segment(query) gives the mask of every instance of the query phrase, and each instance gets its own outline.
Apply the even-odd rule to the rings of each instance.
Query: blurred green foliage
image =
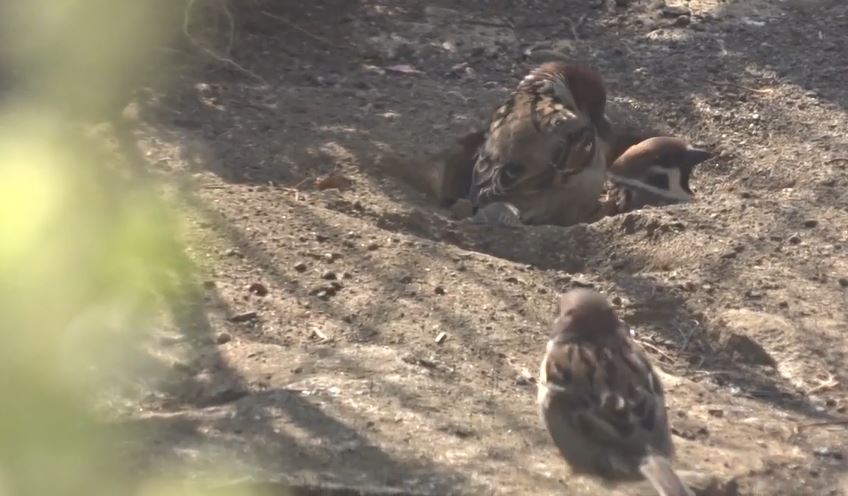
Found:
[[[14,0],[0,3],[0,206],[0,399],[0,495],[125,495],[164,496],[189,494],[188,489],[158,481],[146,481],[114,451],[115,443],[93,416],[88,393],[120,367],[131,367],[134,341],[141,340],[154,324],[160,302],[177,297],[189,274],[175,233],[176,218],[150,185],[131,174],[117,154],[85,131],[89,125],[115,118],[129,101],[135,88],[161,78],[161,49],[177,31],[185,4],[177,0]]]

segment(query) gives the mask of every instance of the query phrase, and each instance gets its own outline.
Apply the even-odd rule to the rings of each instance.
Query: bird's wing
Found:
[[[587,117],[556,97],[553,92],[542,87],[519,90],[513,93],[502,106],[497,109],[491,121],[486,138],[477,155],[472,178],[471,201],[480,205],[482,199],[493,200],[504,197],[515,191],[521,190],[529,194],[548,187],[557,175],[568,175],[578,172],[590,164],[595,155],[596,139],[594,129]],[[551,82],[542,80],[539,84]]]
[[[575,342],[561,344],[548,355],[546,377],[552,408],[565,416],[562,420],[568,422],[589,442],[608,446],[610,451],[631,456],[642,456],[651,449],[670,456],[670,446],[663,393],[661,383],[644,355],[630,346],[620,349]]]

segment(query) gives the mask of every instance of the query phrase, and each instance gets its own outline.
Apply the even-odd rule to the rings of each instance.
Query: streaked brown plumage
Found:
[[[694,167],[711,157],[712,153],[689,146],[684,140],[673,137],[652,137],[630,147],[614,160],[608,170],[608,177],[601,203],[604,215],[613,215],[641,208],[650,205],[658,206],[691,201],[695,198],[689,183]]]
[[[523,223],[568,225],[588,220],[595,208],[604,183],[606,163],[606,140],[610,127],[605,116],[606,92],[600,75],[588,68],[562,62],[549,62],[534,69],[525,77],[503,105],[494,113],[475,161],[470,196],[475,208],[497,201],[509,202],[519,209]]]
[[[542,419],[559,451],[574,471],[594,476],[608,483],[613,483],[648,479],[662,496],[691,496],[690,492],[671,468],[673,448],[667,417],[663,388],[647,357],[631,340],[627,326],[620,321],[604,296],[589,290],[574,290],[560,297],[559,314],[553,325],[553,335],[547,345],[545,356],[541,364],[538,398]]]

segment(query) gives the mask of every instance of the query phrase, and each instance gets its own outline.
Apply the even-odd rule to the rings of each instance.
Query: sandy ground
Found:
[[[247,2],[237,11],[232,58],[254,75],[215,62],[187,64],[167,90],[140,93],[138,143],[155,175],[166,183],[184,212],[189,258],[198,266],[198,300],[176,302],[174,316],[146,347],[151,375],[114,408],[116,422],[144,429],[144,441],[130,450],[140,470],[337,486],[397,494],[607,494],[590,481],[570,476],[539,422],[535,407],[535,377],[558,292],[579,286],[591,286],[609,295],[664,374],[680,466],[737,483],[741,494],[848,495],[846,408],[848,197],[848,118],[848,5],[839,1],[692,0],[686,4],[548,0],[435,2],[316,0],[295,8],[284,2]],[[605,75],[613,102],[633,109],[646,124],[686,138],[719,154],[695,174],[696,204],[647,210],[572,227],[485,228],[459,221],[385,170],[386,156],[416,168],[425,154],[447,147],[464,132],[480,126],[522,74],[552,51],[589,62]],[[312,190],[303,185],[331,171],[351,180],[342,189]]]

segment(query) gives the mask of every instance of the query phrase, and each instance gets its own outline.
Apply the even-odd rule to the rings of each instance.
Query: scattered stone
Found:
[[[255,311],[249,311],[247,312],[241,313],[230,317],[228,320],[234,323],[242,323],[251,321],[255,321],[258,317],[258,313]]]
[[[374,251],[380,248],[380,245],[376,242],[371,242],[366,246],[367,250],[372,251]]]
[[[208,289],[212,289],[216,287],[216,282],[213,280],[204,280],[202,284],[204,288]]]
[[[715,417],[720,418],[724,417],[724,410],[719,408],[712,408],[714,409],[709,409],[707,410],[708,414],[709,414]]]
[[[843,277],[838,279],[838,284],[839,282],[840,287],[844,288],[848,287],[848,278]]]
[[[684,27],[688,26],[691,22],[691,18],[687,15],[679,15],[675,20],[673,24],[674,26],[679,27]]]
[[[788,238],[788,241],[792,244],[796,245],[800,243],[801,242],[801,238],[799,234],[795,233]]]
[[[232,340],[232,336],[229,333],[225,332],[221,332],[217,334],[216,339],[216,343],[220,345],[230,342]]]
[[[237,250],[233,248],[228,248],[224,253],[225,256],[230,257],[241,257],[241,253]]]
[[[445,332],[440,332],[435,339],[435,343],[438,344],[442,344],[447,338],[447,333]]]
[[[434,293],[438,295],[442,295],[446,294],[446,289],[442,286],[436,286],[434,289]]]
[[[326,261],[331,263],[341,258],[341,254],[333,252],[334,253],[325,253],[322,258]]]
[[[422,357],[415,353],[409,352],[401,356],[401,360],[406,363],[411,365],[415,365],[423,367],[430,369],[434,369],[438,366],[435,360]]]
[[[337,274],[333,271],[326,271],[321,275],[322,279],[329,280],[336,280],[337,278]]]
[[[826,447],[815,448],[813,453],[817,456],[825,458],[831,458],[837,460],[841,460],[844,458],[843,454],[839,451]]]
[[[266,296],[269,292],[266,286],[258,282],[254,282],[248,287],[248,291],[251,293],[261,297]]]
[[[617,296],[613,296],[611,299],[612,304],[616,306],[620,306],[622,305],[622,301],[621,297]]]
[[[803,222],[803,226],[807,228],[814,228],[818,226],[818,221],[814,219],[808,219]]]
[[[331,337],[329,336],[320,329],[316,328],[312,329],[312,336],[318,338],[318,340],[322,342],[326,342],[331,340]]]
[[[630,1],[631,0],[615,0],[614,2],[617,7],[626,7],[629,5]]]
[[[448,433],[462,439],[466,439],[474,435],[474,431],[466,427],[453,424],[438,427],[440,431]]]
[[[343,287],[342,284],[336,281],[332,281],[331,283],[317,286],[310,290],[309,293],[310,295],[315,296],[323,300],[325,300],[334,295]]]
[[[303,262],[298,262],[292,267],[298,272],[302,272],[306,271],[307,267],[307,264]]]
[[[677,18],[681,16],[691,16],[691,11],[689,8],[682,6],[666,5],[661,8],[661,13],[664,17],[671,18]]]
[[[763,293],[760,291],[751,289],[751,290],[746,291],[745,296],[749,298],[750,299],[760,299],[763,297]]]

